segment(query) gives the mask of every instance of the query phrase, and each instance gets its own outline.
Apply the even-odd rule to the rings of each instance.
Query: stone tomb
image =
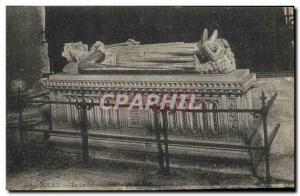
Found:
[[[81,102],[83,90],[86,101],[99,104],[87,111],[89,142],[90,149],[99,149],[91,154],[97,154],[101,148],[99,155],[111,158],[113,149],[141,152],[139,158],[150,152],[157,154],[157,149],[154,140],[145,140],[145,138],[155,138],[155,130],[162,128],[165,122],[170,141],[183,141],[219,144],[244,145],[248,143],[246,138],[254,132],[249,129],[248,122],[252,116],[248,113],[211,113],[191,112],[187,110],[168,113],[166,117],[159,113],[158,123],[152,110],[129,110],[125,108],[103,110],[100,106],[100,98],[107,94],[126,94],[133,96],[140,94],[145,97],[150,94],[155,94],[161,97],[165,94],[184,94],[195,95],[197,104],[202,109],[252,109],[251,90],[256,80],[256,76],[247,69],[236,69],[234,55],[227,41],[219,37],[216,29],[209,38],[208,32],[204,29],[201,40],[195,43],[176,42],[140,45],[140,42],[130,39],[124,43],[105,45],[98,40],[91,48],[81,42],[65,44],[63,55],[70,62],[65,68],[64,73],[51,75],[43,83],[44,88],[50,91],[50,100],[55,101]],[[50,133],[50,140],[62,144],[80,146],[80,136],[75,137],[75,132],[80,132],[80,113],[75,105],[51,104],[51,115],[54,131]],[[192,145],[188,146],[173,144],[169,146],[170,155],[190,155],[197,158],[202,156],[225,158],[251,159],[247,150],[237,150],[217,148],[200,148]],[[136,142],[120,140],[127,137],[133,137],[137,138]],[[121,157],[125,154],[121,154],[118,159],[127,159]]]
[[[50,90],[51,100],[58,101],[68,101],[72,102],[81,101],[81,90],[84,89],[87,102],[99,103],[99,106],[94,107],[88,111],[88,132],[96,134],[106,134],[127,135],[149,137],[154,137],[154,116],[152,110],[127,110],[127,108],[101,110],[99,100],[106,93],[116,94],[120,93],[133,94],[140,93],[144,95],[151,93],[161,95],[166,93],[170,94],[175,93],[195,94],[197,102],[200,104],[202,109],[235,109],[252,108],[251,93],[251,89],[256,79],[255,74],[249,73],[249,70],[243,69],[239,69],[227,74],[212,74],[206,75],[190,74],[130,75],[124,75],[114,74],[110,75],[54,74],[44,81],[44,88]],[[236,144],[244,144],[250,115],[246,113],[194,113],[186,111],[178,111],[174,114],[168,114],[168,133],[170,138],[183,140],[187,139],[189,140]],[[52,115],[53,130],[70,131],[79,131],[80,113],[74,105],[52,104]],[[162,118],[160,118],[159,125],[162,126]]]

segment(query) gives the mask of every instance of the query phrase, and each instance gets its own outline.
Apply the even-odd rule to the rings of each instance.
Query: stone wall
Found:
[[[25,80],[27,89],[34,88],[38,80],[43,73],[49,73],[49,69],[48,48],[47,43],[42,43],[44,35],[42,33],[45,29],[45,7],[21,7],[7,7],[6,11],[7,15],[6,22],[6,54],[7,60],[6,64],[7,82],[7,92],[10,93],[10,84],[11,80],[17,79],[21,79]]]
[[[260,97],[262,91],[265,91],[267,96],[270,97],[273,92],[277,91],[278,95],[276,99],[268,117],[269,132],[275,127],[276,123],[282,124],[275,138],[271,147],[271,153],[274,154],[294,155],[294,139],[295,135],[294,118],[294,110],[295,106],[294,101],[294,77],[270,77],[266,78],[258,78],[256,84],[257,88],[254,89],[252,94],[253,98],[253,107],[257,108],[261,106],[261,102]]]

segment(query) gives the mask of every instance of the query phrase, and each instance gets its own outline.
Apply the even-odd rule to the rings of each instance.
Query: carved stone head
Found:
[[[78,62],[86,57],[87,57],[89,51],[88,50],[88,46],[87,44],[83,44],[80,40],[80,42],[72,43],[65,43],[64,48],[62,55],[62,56],[66,58],[68,62]]]
[[[72,43],[65,43],[64,48],[64,52],[63,50],[62,56],[66,58],[68,62],[79,62],[89,56],[89,55],[97,50],[99,50],[102,52],[106,51],[105,50],[105,47],[103,43],[97,40],[93,46],[92,45],[89,51],[88,46],[87,44],[83,44],[80,40],[80,42]]]

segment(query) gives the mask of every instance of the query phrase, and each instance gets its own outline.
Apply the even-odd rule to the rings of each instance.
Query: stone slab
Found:
[[[49,77],[49,80],[64,80],[87,81],[94,80],[113,81],[117,80],[134,81],[149,81],[174,82],[187,81],[194,82],[203,81],[207,82],[222,81],[226,81],[231,82],[240,80],[244,78],[250,74],[249,69],[239,69],[227,74],[149,74],[145,76],[144,74],[99,74],[95,75],[89,74],[54,74]]]
[[[73,74],[55,74],[50,76],[48,80],[43,80],[43,85],[46,89],[53,90],[83,90],[81,89],[92,91],[106,91],[114,92],[112,91],[149,92],[149,93],[156,92],[187,93],[193,93],[197,94],[201,93],[222,94],[240,94],[248,90],[252,86],[253,86],[256,80],[256,74],[250,73],[248,69],[239,69],[227,74],[153,74],[149,75],[123,74],[124,75],[117,74],[95,75]]]

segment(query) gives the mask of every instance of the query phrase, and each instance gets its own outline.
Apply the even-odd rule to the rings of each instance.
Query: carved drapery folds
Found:
[[[117,72],[121,73],[125,71],[129,73],[143,73],[145,70],[148,73],[171,73],[175,72],[184,73],[200,73],[204,74],[227,73],[231,72],[236,69],[234,55],[226,39],[218,38],[218,32],[216,29],[209,38],[208,35],[208,31],[205,29],[199,42],[195,43],[176,42],[140,45],[140,42],[130,39],[126,41],[128,42],[109,45],[105,45],[98,40],[89,50],[87,45],[81,42],[73,43],[66,43],[62,55],[64,57],[70,62],[78,62],[78,72],[84,74],[96,74]]]

